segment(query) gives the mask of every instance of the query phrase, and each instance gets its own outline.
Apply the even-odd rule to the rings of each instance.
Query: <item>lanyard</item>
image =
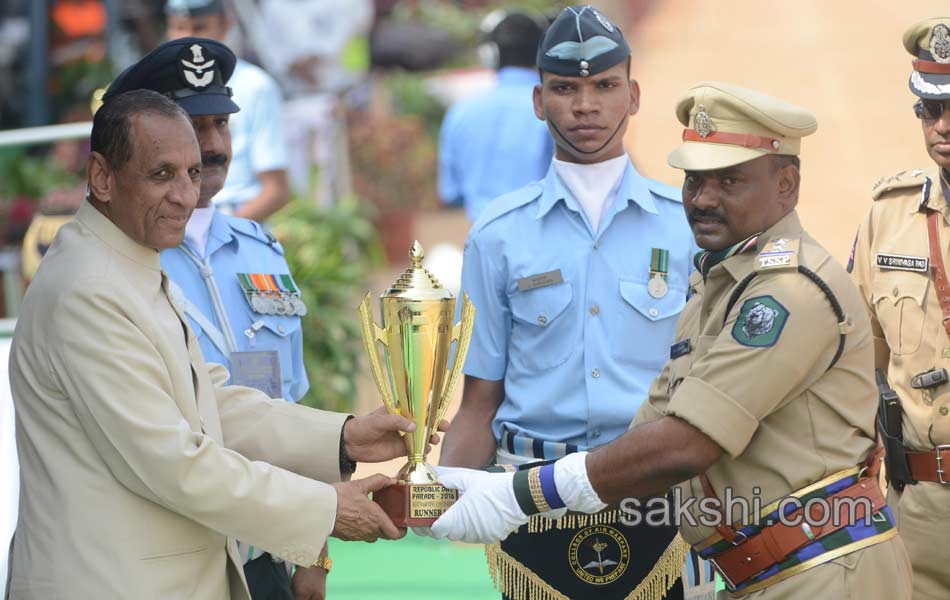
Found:
[[[201,260],[186,244],[182,243],[179,248],[197,267],[208,290],[214,312],[218,322],[221,326],[221,331],[215,331],[218,337],[224,341],[225,348],[219,348],[225,356],[229,357],[232,352],[236,352],[238,348],[227,313],[214,277],[213,271],[208,258]],[[204,329],[203,320],[206,324],[209,320],[202,315],[202,319],[194,317],[194,312],[201,314],[195,306],[189,302],[193,312],[187,310]]]

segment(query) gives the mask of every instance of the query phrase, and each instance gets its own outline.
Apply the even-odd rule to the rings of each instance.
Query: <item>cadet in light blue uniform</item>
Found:
[[[482,25],[484,38],[478,49],[484,63],[497,69],[497,82],[494,88],[481,94],[460,100],[450,108],[444,119],[440,133],[438,186],[440,197],[445,204],[464,207],[468,219],[473,222],[493,199],[542,178],[550,163],[553,152],[553,144],[544,124],[536,119],[532,109],[532,90],[539,80],[535,62],[535,52],[545,29],[541,20],[524,13],[499,10],[488,14]]]
[[[210,39],[187,37],[164,43],[120,74],[110,86],[103,99],[135,89],[149,89],[170,96],[188,112],[195,128],[202,159],[201,186],[198,203],[187,224],[184,241],[179,247],[161,251],[161,265],[168,276],[171,295],[187,316],[207,362],[217,362],[228,368],[232,383],[252,387],[295,403],[305,394],[309,386],[303,363],[300,316],[306,312],[280,246],[257,222],[218,213],[211,199],[223,187],[232,155],[228,116],[241,110],[231,99],[231,89],[226,85],[234,69],[236,57],[225,45]],[[248,587],[254,600],[271,599],[292,600],[291,580],[284,564],[257,548],[239,543]],[[294,573],[295,586],[316,578],[316,586],[323,587],[328,562],[323,567],[299,568]],[[162,172],[149,175],[161,182]]]
[[[464,370],[466,377],[461,408],[443,442],[441,465],[479,468],[493,459],[501,465],[515,465],[553,459],[606,444],[625,432],[671,352],[677,318],[686,303],[695,244],[682,206],[680,190],[639,175],[623,148],[622,136],[639,103],[639,85],[629,77],[630,50],[620,31],[605,16],[589,6],[565,8],[548,30],[537,52],[543,82],[534,94],[535,114],[546,122],[557,148],[546,178],[492,201],[472,227],[466,245],[461,286],[476,307],[475,326]],[[552,596],[551,588],[565,597],[610,600],[684,597],[679,577],[687,549],[671,526],[626,526],[618,510],[606,510],[591,517],[567,515],[556,524],[538,517],[487,551],[504,595]]]
[[[491,425],[496,440],[502,441],[505,433],[569,445],[578,451],[598,446],[621,435],[627,429],[657,373],[667,361],[676,320],[685,305],[694,244],[681,203],[681,190],[641,176],[627,160],[618,190],[608,204],[597,234],[591,230],[583,208],[552,167],[545,179],[497,199],[474,225],[465,249],[462,285],[477,309],[476,325],[464,371],[466,375],[488,380],[505,379],[505,397]],[[664,250],[668,259],[664,294],[650,294],[651,261]],[[530,456],[521,446],[507,451]],[[552,273],[546,280],[532,283],[530,279]]]

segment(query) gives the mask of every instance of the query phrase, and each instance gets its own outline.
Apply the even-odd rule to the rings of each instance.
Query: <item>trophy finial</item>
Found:
[[[422,246],[418,240],[414,240],[414,241],[410,249],[409,256],[414,268],[420,268],[424,257],[424,250]]]

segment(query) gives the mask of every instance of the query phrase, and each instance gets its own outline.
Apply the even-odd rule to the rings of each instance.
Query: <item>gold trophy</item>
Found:
[[[422,246],[415,240],[409,253],[412,264],[380,298],[382,328],[373,321],[368,292],[359,308],[362,335],[373,377],[388,412],[411,419],[416,425],[415,432],[403,434],[409,462],[396,474],[397,484],[374,493],[373,499],[385,510],[397,526],[429,526],[458,499],[458,493],[441,485],[433,468],[425,462],[426,444],[443,417],[460,377],[471,338],[475,309],[467,295],[463,296],[460,322],[453,325],[456,300],[421,264],[424,254]],[[377,341],[384,345],[387,371],[385,375],[377,348]],[[447,367],[452,342],[457,342],[451,370]]]

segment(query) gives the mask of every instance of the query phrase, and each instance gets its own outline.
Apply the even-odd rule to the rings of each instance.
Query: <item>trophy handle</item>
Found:
[[[475,308],[467,293],[463,292],[460,322],[454,326],[452,340],[457,342],[456,350],[446,386],[441,398],[434,426],[437,427],[442,420],[450,402],[455,389],[460,378],[471,339],[475,315]]]
[[[372,375],[381,396],[384,404],[389,412],[398,414],[389,385],[385,376],[376,345],[377,341],[387,345],[384,330],[375,323],[372,316],[370,306],[370,294],[368,292],[359,306],[359,319],[363,342],[370,365]]]

